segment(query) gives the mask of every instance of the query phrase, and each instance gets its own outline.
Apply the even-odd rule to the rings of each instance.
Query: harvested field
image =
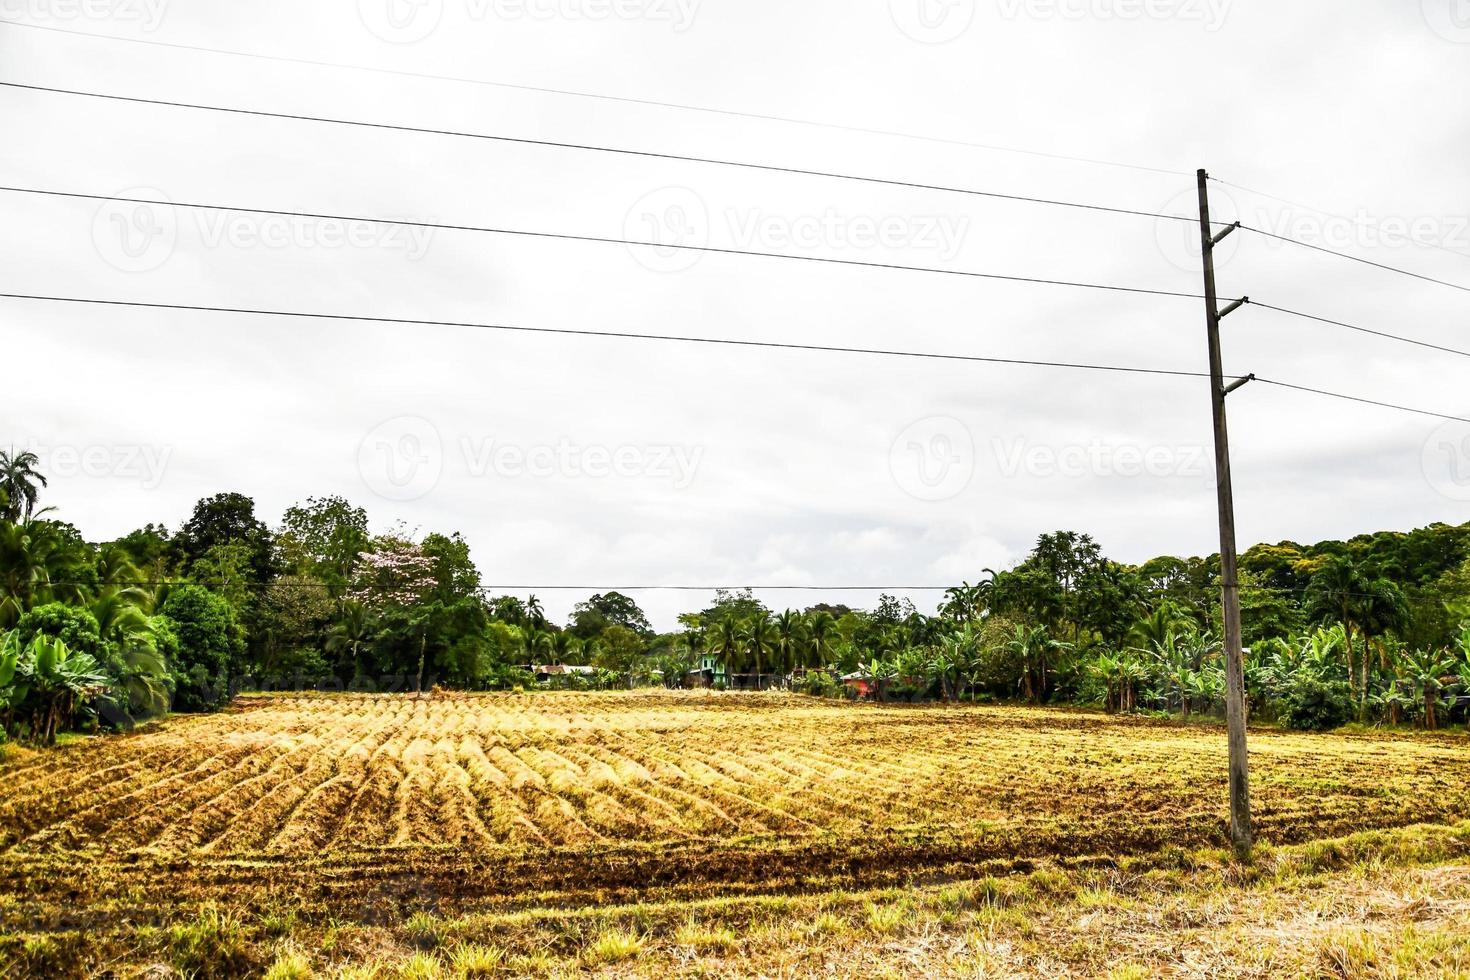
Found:
[[[594,905],[749,901],[1029,874],[1048,867],[1089,874],[1128,863],[1164,866],[1185,851],[1224,845],[1225,739],[1221,729],[1020,708],[849,705],[776,695],[677,693],[269,697],[241,699],[226,714],[178,718],[152,729],[44,754],[22,754],[0,768],[0,923],[10,944],[50,937],[62,972],[166,954],[167,928],[208,902],[252,920],[287,906],[302,920],[394,928],[416,912],[442,917],[566,914]],[[1262,837],[1279,846],[1421,823],[1451,823],[1470,814],[1470,752],[1463,736],[1315,736],[1262,731],[1252,737],[1255,808]]]

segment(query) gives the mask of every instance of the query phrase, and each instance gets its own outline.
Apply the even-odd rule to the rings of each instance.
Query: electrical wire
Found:
[[[1470,292],[1470,286],[1464,285],[1418,273],[1398,267],[1385,264],[1326,247],[1251,226],[1242,223],[1239,227],[1243,230],[1271,239],[1281,241],[1314,251],[1342,258],[1358,263],[1423,281],[1441,285],[1464,292]]]
[[[912,358],[1176,377],[1207,378],[1209,373],[1202,372],[1087,363],[1037,360],[956,354],[735,339],[585,329],[537,327],[457,321],[446,321],[193,305],[10,293],[0,293],[0,298],[33,301],[280,317],[293,317],[387,324],[462,328],[542,334],[655,341]]]
[[[5,81],[0,81],[1,87],[146,105],[225,113],[281,120],[300,121],[430,135],[481,140],[539,147],[566,149],[735,168],[791,175],[798,175],[971,196],[1197,224],[1198,218],[1194,217],[983,190],[784,166],[660,152],[397,124],[136,97]]]
[[[822,352],[859,354],[1120,373],[1177,377],[1206,378],[1210,375],[1203,372],[1115,365],[879,349],[644,333],[533,327],[460,321],[444,321],[343,314],[272,310],[54,296],[0,292],[0,298],[33,301],[234,314],[476,329],[562,335],[630,339]],[[1263,384],[1450,421],[1470,423],[1470,418],[1452,415],[1259,377],[1250,376]]]
[[[631,97],[506,82],[488,79],[438,74],[243,51],[152,39],[110,36],[45,25],[27,24],[0,18],[0,26],[39,30],[96,40],[150,46],[317,67],[334,68],[425,80],[453,82],[565,97],[581,98],[621,104],[662,108],[879,136],[1110,167],[1174,176],[1190,176],[1191,172],[1093,158],[982,143],[896,130],[841,124],[809,119]]]
[[[1318,208],[1211,176],[1209,179],[1222,185],[1283,204],[1355,225],[1362,225],[1363,221]],[[1470,254],[1432,242],[1426,242],[1405,238],[1405,242],[1417,246],[1435,249],[1460,258],[1470,260]],[[1379,229],[1381,235],[1383,230]]]
[[[1251,300],[1249,305],[1296,317],[1342,328],[1398,342],[1465,357],[1470,357],[1470,351],[1440,345],[1421,340],[1398,335],[1270,304]]]
[[[903,271],[1040,285],[1047,285],[1175,298],[1204,299],[1202,294],[1127,286],[1021,276],[820,256],[798,255],[703,245],[671,244],[609,237],[505,228],[426,222],[366,216],[341,215],[185,202],[179,202],[9,186],[0,186],[0,191],[54,197],[225,212],[420,228],[435,230],[534,238],[702,253],[786,260],[892,271]]]

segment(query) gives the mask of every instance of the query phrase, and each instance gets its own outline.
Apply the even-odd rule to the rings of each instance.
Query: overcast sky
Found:
[[[44,500],[97,540],[155,521],[177,527],[201,495],[248,493],[267,523],[308,495],[340,494],[367,508],[375,526],[464,533],[489,585],[944,585],[1015,563],[1046,530],[1087,530],[1119,561],[1217,549],[1207,388],[1203,380],[491,331],[0,300],[5,355],[0,441],[38,450],[52,482]],[[1194,215],[1196,167],[1252,191],[1214,185],[1215,214],[1456,282],[1470,282],[1470,3],[1460,0],[830,0],[362,0],[356,3],[0,0],[0,18],[51,29],[0,26],[0,80],[108,93],[742,161]],[[763,340],[1199,370],[1207,366],[1201,301],[763,258],[114,204],[0,192],[0,291],[150,302]],[[0,183],[28,188],[680,243],[1191,292],[1200,289],[1196,230],[1188,224],[789,174],[0,89]],[[1337,537],[1470,518],[1470,427],[1255,384],[1230,399],[1240,543]],[[1227,369],[1453,414],[1470,414],[1466,360],[1254,309],[1225,321]],[[1466,293],[1241,233],[1222,252],[1220,291],[1452,346],[1469,346]],[[874,593],[768,593],[771,606],[873,602]],[[637,593],[659,627],[705,595]],[[558,620],[584,594],[540,593]],[[192,45],[271,57],[246,57],[163,46]],[[927,612],[939,597],[908,593]]]

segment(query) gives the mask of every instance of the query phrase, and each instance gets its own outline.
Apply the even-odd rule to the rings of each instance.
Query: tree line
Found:
[[[823,603],[803,609],[770,610],[748,590],[720,591],[708,607],[679,616],[679,630],[658,633],[632,598],[612,591],[580,602],[566,624],[551,623],[537,597],[487,596],[467,542],[458,533],[371,532],[367,512],[339,497],[308,498],[268,527],[247,496],[227,492],[200,500],[179,528],[151,524],[113,541],[91,542],[40,502],[46,482],[32,453],[0,453],[0,721],[7,736],[47,743],[69,728],[124,728],[167,711],[213,710],[241,691],[275,687],[378,690],[530,688],[537,681],[527,667],[551,664],[592,668],[552,678],[561,687],[709,684],[733,687],[789,687],[811,694],[933,700],[988,699],[1077,704],[1186,717],[1218,714],[1223,698],[1217,558],[1160,557],[1136,566],[1110,561],[1089,535],[1066,531],[1042,535],[1024,562],[949,589],[931,614],[889,595],[868,610]],[[1464,719],[1470,676],[1470,526],[1437,525],[1407,533],[1384,532],[1337,543],[1259,545],[1241,555],[1242,599],[1249,695],[1255,718],[1320,729],[1354,721],[1441,727]]]

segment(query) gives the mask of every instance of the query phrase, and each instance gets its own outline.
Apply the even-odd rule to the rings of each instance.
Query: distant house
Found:
[[[876,693],[879,679],[868,672],[860,671],[844,675],[841,679],[843,684],[858,698],[866,698]]]
[[[690,688],[698,688],[722,685],[726,682],[726,672],[723,664],[715,656],[705,655],[700,658],[698,666],[685,675],[684,686]]]

